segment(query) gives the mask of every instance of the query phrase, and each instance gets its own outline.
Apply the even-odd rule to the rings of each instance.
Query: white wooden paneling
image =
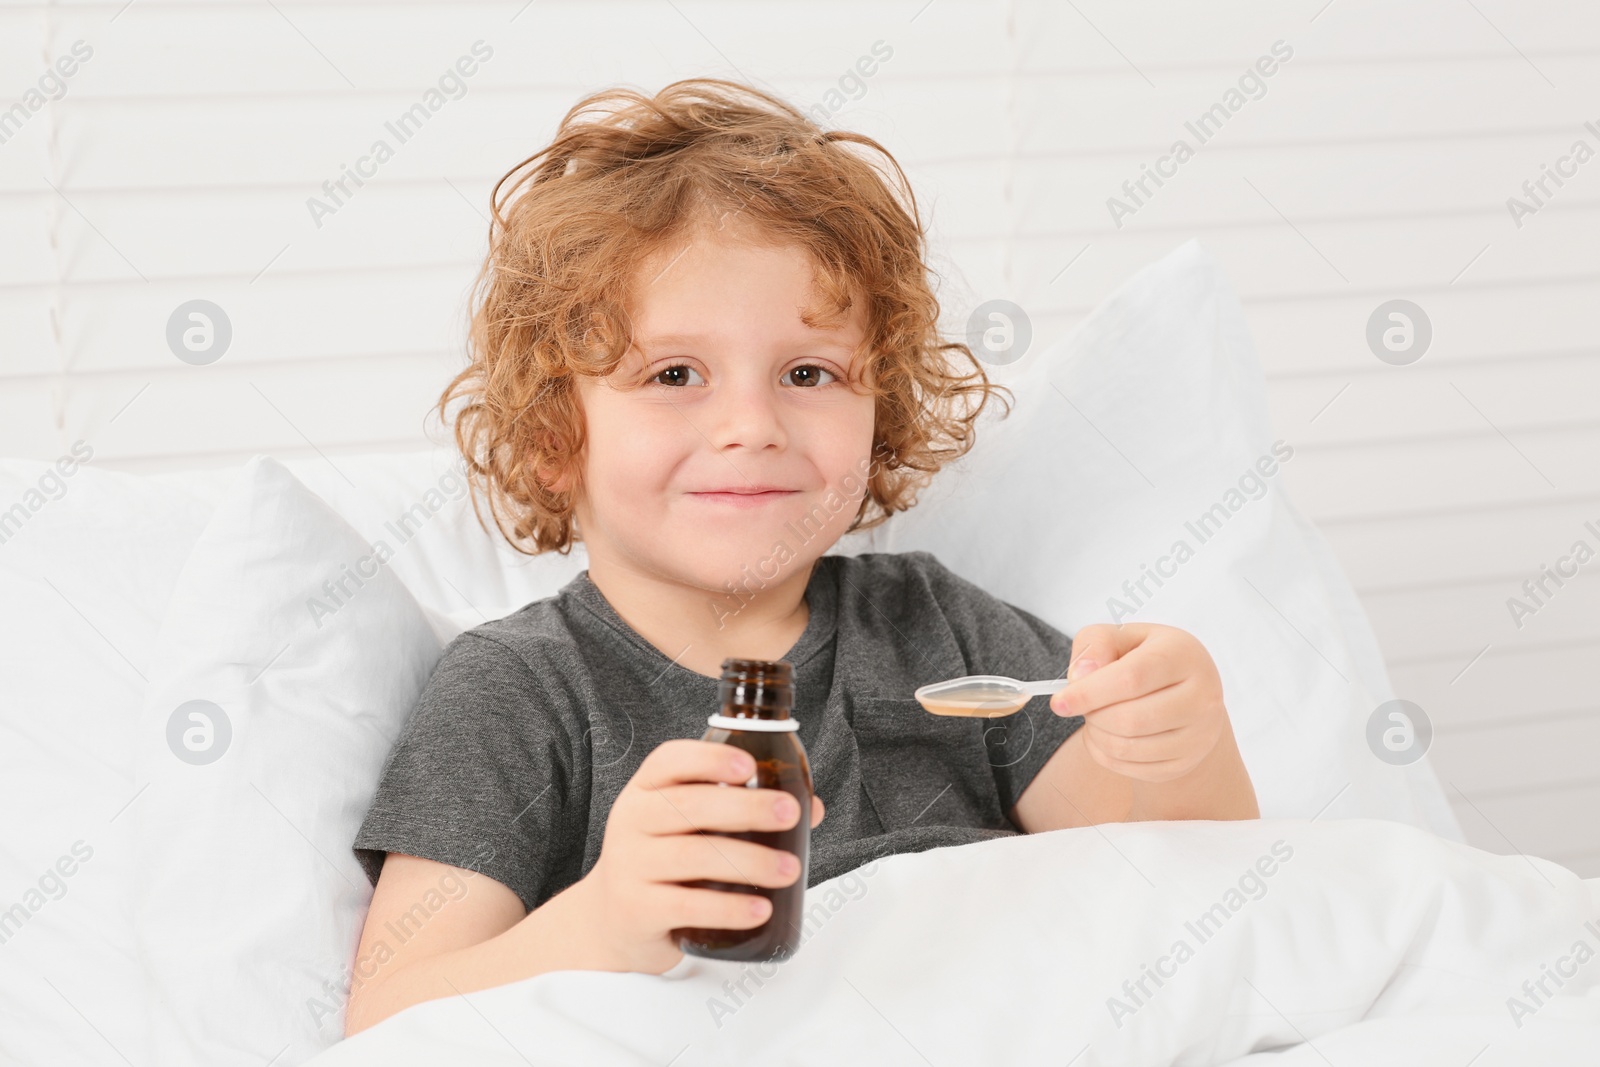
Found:
[[[1350,561],[1345,568],[1356,588],[1367,593],[1409,588],[1447,586],[1484,582],[1500,583],[1507,595],[1543,566],[1570,552],[1575,541],[1585,536],[1585,521],[1600,525],[1600,497],[1582,498],[1514,508],[1465,508],[1324,522],[1320,528],[1341,558]]]
[[[1587,848],[1581,838],[1574,837],[1567,824],[1575,818],[1592,823],[1593,813],[1600,809],[1600,783],[1575,786],[1554,786],[1513,794],[1494,794],[1472,797],[1447,786],[1464,829],[1477,846],[1500,853],[1522,852],[1568,863],[1578,873],[1594,878],[1596,851]]]
[[[1363,600],[1382,646],[1399,660],[1441,658],[1456,655],[1465,662],[1486,645],[1502,648],[1523,648],[1556,639],[1600,643],[1600,560],[1586,573],[1581,571],[1558,588],[1552,581],[1533,615],[1522,615],[1520,628],[1507,603],[1510,597],[1524,598],[1521,578],[1367,593]],[[1538,557],[1529,564],[1527,577],[1537,577]]]
[[[1206,242],[1241,295],[1268,381],[1274,431],[1296,447],[1283,483],[1327,536],[1368,609],[1398,689],[1435,719],[1435,762],[1472,841],[1492,850],[1529,849],[1598,875],[1600,571],[1585,570],[1518,631],[1503,602],[1600,518],[1600,160],[1589,162],[1518,228],[1505,201],[1600,122],[1600,8],[1557,1],[1224,0],[1197,6],[1166,0],[957,0],[813,4],[719,0],[498,3],[110,1],[0,6],[0,108],[8,106],[77,39],[96,50],[65,91],[0,148],[0,453],[52,458],[83,437],[104,465],[148,471],[235,462],[257,450],[301,457],[413,446],[437,431],[427,412],[461,358],[466,295],[484,247],[486,201],[494,179],[542,145],[580,94],[607,83],[651,88],[706,73],[751,79],[809,108],[878,40],[894,53],[831,121],[878,137],[906,167],[928,220],[946,320],[957,329],[976,302],[1002,295],[1029,311],[1038,351],[1064,335],[1134,271],[1193,235]],[[481,38],[495,54],[337,213],[315,225],[306,203]],[[1295,53],[1133,216],[1116,226],[1106,205],[1279,39]],[[235,327],[230,353],[208,368],[178,363],[163,340],[170,311],[194,297],[220,303]],[[1432,348],[1412,367],[1382,365],[1363,340],[1372,309],[1395,296],[1419,302],[1434,324]]]
[[[1504,437],[1487,424],[1480,432],[1417,439],[1401,437],[1384,442],[1298,448],[1292,461],[1284,465],[1285,481],[1293,490],[1321,504],[1330,518],[1419,509],[1536,505],[1580,494],[1591,497],[1600,492],[1600,424],[1557,426],[1525,428]],[[1437,402],[1462,404],[1461,395],[1444,388]]]
[[[1398,692],[1429,710],[1433,718],[1462,727],[1513,726],[1534,716],[1593,713],[1599,706],[1593,685],[1594,643],[1586,639],[1550,638],[1515,646],[1490,642],[1468,652],[1401,660],[1390,657],[1391,677]]]
[[[1451,784],[1467,795],[1479,797],[1521,795],[1551,787],[1572,788],[1600,785],[1600,769],[1595,766],[1594,752],[1600,751],[1600,716],[1577,714],[1531,718],[1527,721],[1473,729],[1462,728],[1439,737],[1433,749],[1434,759],[1445,769]]]

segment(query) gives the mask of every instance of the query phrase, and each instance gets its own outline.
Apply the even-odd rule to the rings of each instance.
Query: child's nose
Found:
[[[718,389],[712,407],[714,426],[706,433],[712,444],[719,449],[742,447],[755,450],[770,447],[783,448],[787,443],[787,431],[776,385],[747,377],[725,379],[722,388]]]

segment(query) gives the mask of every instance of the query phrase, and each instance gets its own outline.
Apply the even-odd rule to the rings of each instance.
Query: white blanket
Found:
[[[807,894],[806,939],[796,957],[781,965],[731,964],[688,958],[666,975],[561,972],[413,1007],[312,1060],[316,1067],[565,1064],[693,1067],[750,1063],[972,1065],[1318,1064],[1467,1067],[1600,1063],[1600,884],[1535,857],[1496,856],[1388,821],[1120,824],[1018,837],[889,858],[816,887]]]

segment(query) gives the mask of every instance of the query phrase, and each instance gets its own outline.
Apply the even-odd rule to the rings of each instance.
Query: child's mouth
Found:
[[[686,493],[690,498],[716,505],[745,509],[752,509],[790,498],[798,494],[798,490],[770,489],[753,490],[731,490]]]

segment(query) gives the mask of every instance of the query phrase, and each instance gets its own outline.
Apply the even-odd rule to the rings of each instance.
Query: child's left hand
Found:
[[[1218,670],[1206,649],[1192,634],[1174,627],[1150,623],[1085,625],[1073,638],[1068,686],[1051,697],[1050,708],[1061,716],[1085,715],[1083,743],[1096,762],[1107,770],[1134,780],[1155,783],[1168,782],[1188,774],[1213,751],[1224,731],[1231,731]]]

